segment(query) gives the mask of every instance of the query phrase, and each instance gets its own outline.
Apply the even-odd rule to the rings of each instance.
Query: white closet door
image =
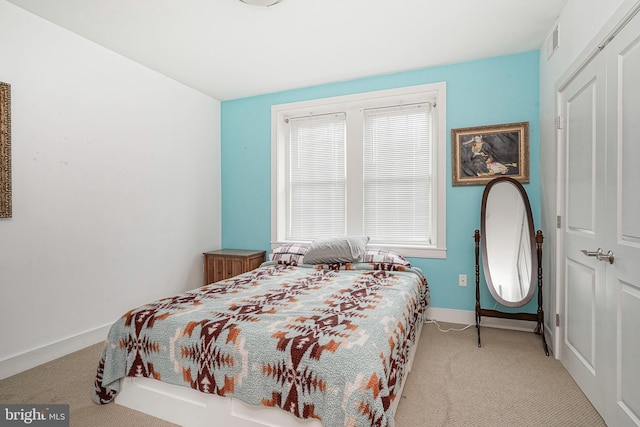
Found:
[[[606,389],[607,412],[606,421],[610,426],[640,426],[640,187],[640,15],[636,15],[613,40],[606,48],[608,93],[607,104],[606,199],[607,238],[602,248],[606,251],[611,250],[614,256],[614,263],[606,266],[606,308],[608,325],[605,355],[609,355]]]
[[[563,320],[559,329],[561,337],[561,361],[597,410],[603,415],[605,405],[604,396],[605,369],[602,350],[605,331],[605,283],[606,265],[595,257],[585,255],[582,251],[596,252],[605,239],[605,138],[606,95],[605,62],[601,54],[593,60],[566,88],[561,95],[562,113],[565,123],[563,131],[564,151],[564,213],[562,270],[564,287],[562,308]]]
[[[565,203],[562,258],[563,279],[561,341],[561,361],[609,426],[640,426],[640,253],[640,53],[640,15],[636,15],[613,39],[567,86],[561,94],[562,113],[566,123],[563,131],[564,163],[563,191]]]

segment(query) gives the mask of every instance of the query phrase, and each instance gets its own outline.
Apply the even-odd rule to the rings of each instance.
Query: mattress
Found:
[[[99,362],[93,393],[95,403],[105,404],[113,401],[120,388],[120,381],[126,377],[145,377],[211,394],[238,399],[249,404],[280,408],[302,419],[317,419],[325,426],[394,426],[392,403],[397,399],[413,345],[429,301],[429,292],[425,276],[420,268],[369,263],[322,265],[287,265],[267,261],[260,268],[233,278],[141,306],[126,313],[112,326]]]

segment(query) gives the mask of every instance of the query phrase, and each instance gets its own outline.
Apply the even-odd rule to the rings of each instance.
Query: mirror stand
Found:
[[[476,297],[475,314],[478,339],[478,347],[481,347],[480,324],[482,316],[532,321],[538,322],[534,332],[536,334],[541,335],[544,350],[546,355],[549,356],[549,352],[544,333],[544,319],[542,289],[542,250],[543,236],[542,232],[538,230],[535,237],[537,258],[537,276],[538,298],[538,306],[537,313],[511,313],[482,308],[480,302],[480,263],[479,259],[481,238],[479,230],[475,230],[474,236],[475,244],[475,265]]]

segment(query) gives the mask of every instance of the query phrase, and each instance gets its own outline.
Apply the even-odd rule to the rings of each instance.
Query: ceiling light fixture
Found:
[[[244,3],[255,6],[264,7],[269,7],[274,5],[280,2],[282,0],[239,0]]]

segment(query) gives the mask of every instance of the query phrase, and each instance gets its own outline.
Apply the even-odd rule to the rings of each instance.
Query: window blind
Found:
[[[412,105],[364,110],[364,157],[363,161],[364,177],[364,234],[370,236],[372,242],[423,244],[430,244],[432,239],[431,220],[432,211],[431,170],[431,103],[423,103]]]
[[[290,134],[289,201],[289,227],[287,240],[308,240],[310,236],[314,238],[344,235],[346,230],[345,208],[346,188],[345,146],[346,142],[345,121],[345,113],[339,113],[289,119]]]

